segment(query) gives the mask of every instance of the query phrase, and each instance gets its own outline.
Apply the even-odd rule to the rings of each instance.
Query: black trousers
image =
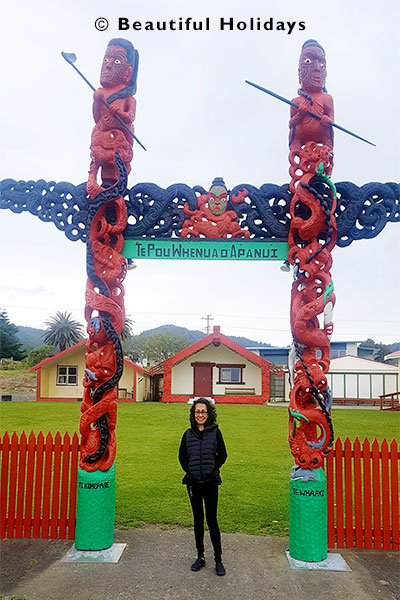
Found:
[[[198,557],[204,557],[204,519],[203,500],[205,509],[207,523],[209,530],[211,540],[214,550],[214,554],[215,560],[221,560],[222,549],[221,548],[221,537],[217,519],[218,493],[218,484],[213,482],[212,483],[196,484],[187,485],[188,492],[194,519],[194,530],[196,547],[198,552]]]

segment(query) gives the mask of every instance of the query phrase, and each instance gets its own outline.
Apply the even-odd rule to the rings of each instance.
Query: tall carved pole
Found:
[[[336,205],[336,190],[329,178],[333,165],[333,134],[330,122],[334,122],[333,99],[325,90],[326,62],[324,49],[314,40],[308,40],[303,44],[299,64],[299,78],[301,87],[294,102],[299,108],[291,108],[289,153],[292,198],[290,208],[289,261],[293,266],[294,279],[292,287],[290,316],[293,341],[289,362],[291,384],[289,414],[289,444],[296,463],[292,470],[290,504],[290,531],[289,548],[290,556],[300,560],[317,562],[327,558],[327,523],[326,478],[321,466],[332,447],[334,437],[330,413],[331,397],[327,379],[330,361],[330,338],[333,330],[332,315],[335,299],[330,271],[332,263],[331,253],[336,241],[336,225],[334,213]],[[315,113],[322,118],[318,120],[307,115],[307,110]]]
[[[115,431],[117,407],[117,386],[123,370],[123,356],[120,336],[125,320],[123,281],[126,275],[127,260],[121,255],[124,243],[123,232],[127,223],[127,211],[124,196],[133,153],[133,137],[130,133],[135,115],[136,101],[134,97],[138,65],[138,53],[128,40],[114,39],[109,42],[104,58],[100,77],[101,87],[94,93],[93,114],[96,123],[91,136],[91,159],[87,189],[90,198],[88,210],[87,275],[85,316],[87,324],[86,364],[80,428],[81,436],[81,450],[78,486],[77,519],[75,545],[78,550],[100,550],[112,546],[114,538],[115,499],[115,460],[116,448]],[[101,175],[101,186],[97,181],[97,174]]]

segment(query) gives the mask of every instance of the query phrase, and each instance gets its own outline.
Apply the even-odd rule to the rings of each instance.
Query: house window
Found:
[[[78,370],[77,366],[57,366],[57,385],[77,385],[78,381],[77,382],[78,376]]]
[[[238,365],[230,364],[218,364],[216,365],[219,370],[219,377],[217,383],[222,384],[230,383],[239,384],[244,384],[243,377],[243,370],[246,365],[242,364]]]

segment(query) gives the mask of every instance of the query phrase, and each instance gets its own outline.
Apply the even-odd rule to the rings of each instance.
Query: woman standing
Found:
[[[206,398],[199,398],[193,402],[190,413],[190,419],[191,427],[185,431],[181,441],[179,452],[179,461],[185,473],[182,483],[186,484],[194,518],[194,532],[198,557],[191,567],[192,571],[198,571],[205,566],[204,551],[204,521],[203,500],[204,502],[207,523],[214,550],[216,575],[223,576],[226,572],[221,560],[222,553],[220,532],[217,520],[218,486],[222,483],[219,472],[220,467],[225,463],[227,456],[226,449],[222,434],[216,422],[216,412],[214,407]]]

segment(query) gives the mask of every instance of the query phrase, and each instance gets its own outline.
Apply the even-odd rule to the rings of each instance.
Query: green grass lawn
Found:
[[[220,489],[219,520],[223,532],[241,531],[254,534],[288,535],[289,496],[288,491],[290,469],[293,463],[287,443],[287,409],[283,407],[218,405],[217,409],[219,422],[228,449],[228,459],[221,471],[223,483]],[[146,404],[118,404],[117,445],[117,489],[116,522],[119,527],[135,527],[147,523],[190,526],[192,522],[190,507],[185,487],[181,485],[182,473],[177,456],[181,437],[188,424],[189,409],[187,405]],[[79,403],[0,403],[1,431],[46,431],[74,432],[78,430],[80,414]],[[372,441],[375,436],[380,441],[386,437],[389,441],[399,433],[400,415],[396,413],[358,409],[350,410],[333,409],[333,419],[336,436],[363,439],[367,437]]]

